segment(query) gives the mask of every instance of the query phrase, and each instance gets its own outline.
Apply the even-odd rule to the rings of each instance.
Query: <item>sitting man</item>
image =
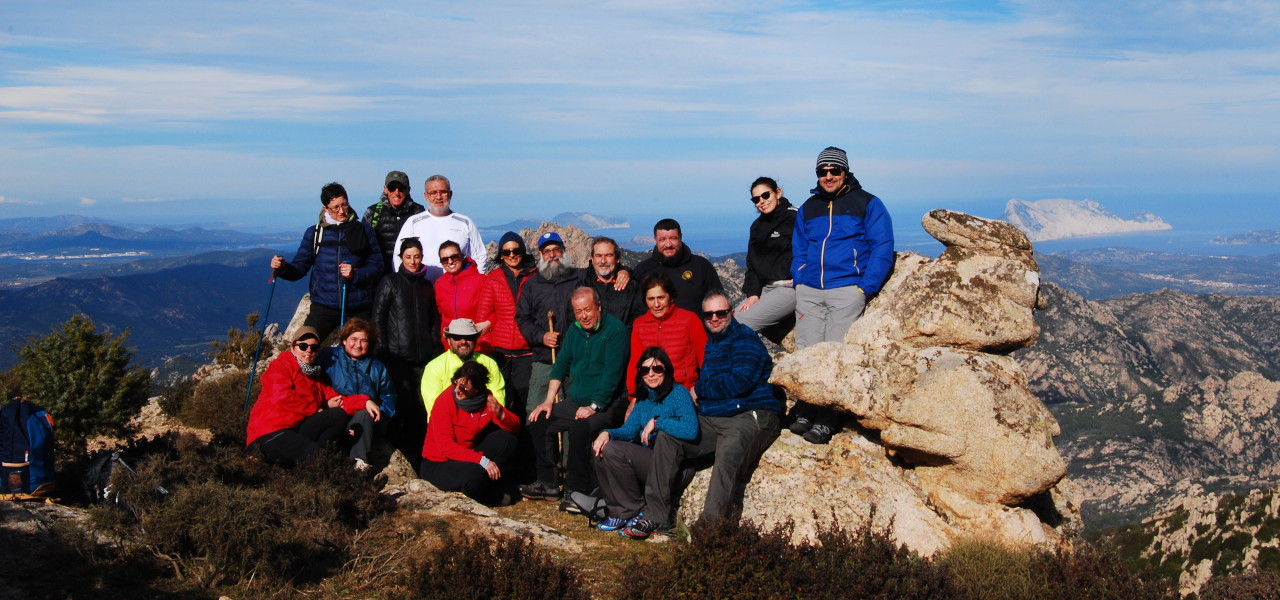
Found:
[[[442,491],[460,491],[472,499],[487,505],[510,505],[512,496],[503,497],[500,481],[517,448],[517,439],[514,434],[520,430],[520,419],[496,401],[493,393],[486,389],[492,373],[475,361],[466,361],[453,375],[453,385],[441,393],[434,403],[423,449],[420,476]]]
[[[736,519],[740,516],[743,493],[760,457],[779,435],[781,414],[784,409],[781,393],[768,383],[773,367],[772,359],[757,334],[747,326],[735,320],[727,297],[722,292],[710,292],[703,301],[703,321],[708,334],[703,366],[695,388],[700,434],[695,440],[685,441],[660,431],[654,444],[653,462],[646,484],[646,507],[643,519],[624,529],[625,534],[634,538],[645,538],[654,533],[670,530],[674,521],[672,492],[684,461],[715,454],[715,463],[699,524],[707,525],[724,518]]]
[[[593,440],[603,429],[620,427],[625,417],[627,388],[624,380],[629,352],[629,338],[626,327],[620,320],[604,311],[596,291],[588,287],[581,287],[573,291],[571,302],[576,322],[567,332],[553,367],[544,402],[531,411],[529,420],[537,467],[537,481],[521,487],[521,494],[530,499],[556,499],[562,497],[557,485],[556,438],[561,431],[568,431],[569,455],[567,459],[564,499],[560,508],[572,512],[577,506],[569,497],[569,492],[578,492],[593,496],[597,485],[591,462]],[[566,400],[556,404],[555,398],[566,378],[573,379]]]
[[[450,349],[429,362],[424,368],[421,384],[421,395],[429,419],[435,399],[453,383],[455,373],[466,361],[473,360],[485,368],[489,374],[487,386],[495,400],[501,405],[505,406],[505,383],[497,363],[491,358],[475,351],[480,334],[471,319],[459,318],[453,320],[445,330],[445,337]]]

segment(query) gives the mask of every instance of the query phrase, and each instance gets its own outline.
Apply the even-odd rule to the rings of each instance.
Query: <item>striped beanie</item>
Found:
[[[845,151],[835,147],[826,147],[820,154],[817,160],[817,167],[820,168],[824,166],[838,166],[847,172],[849,167]]]

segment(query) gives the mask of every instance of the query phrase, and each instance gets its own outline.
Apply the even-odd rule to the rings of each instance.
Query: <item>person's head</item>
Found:
[[[416,272],[421,269],[424,255],[422,246],[420,242],[417,238],[406,238],[401,243],[399,255],[401,262],[405,269],[411,272]]]
[[[665,350],[658,346],[651,346],[642,352],[636,362],[636,373],[635,388],[637,392],[637,398],[644,398],[642,390],[650,390],[647,397],[659,402],[667,396],[674,387],[674,372],[672,362]]]
[[[301,362],[309,365],[314,363],[318,355],[320,348],[320,342],[317,331],[313,327],[307,326],[303,326],[298,329],[291,344],[291,351]]]
[[[843,187],[847,179],[849,168],[846,152],[836,147],[828,147],[821,152],[817,160],[816,172],[820,188],[827,193],[834,193]]]
[[[618,260],[618,244],[613,239],[601,236],[595,239],[593,243],[592,264],[598,277],[605,280],[610,280],[616,272]]]
[[[344,349],[349,356],[354,359],[359,359],[376,349],[379,341],[378,330],[372,323],[360,318],[353,318],[348,320],[340,331],[339,338]]]
[[[387,196],[389,204],[394,208],[399,208],[410,195],[410,188],[408,176],[403,171],[392,171],[387,174],[384,183],[384,192]]]
[[[640,290],[646,305],[653,316],[658,319],[664,319],[671,310],[677,294],[674,283],[665,273],[658,271],[648,275],[641,281]]]
[[[454,387],[454,394],[456,399],[466,399],[475,397],[488,391],[489,375],[488,370],[476,361],[466,360],[454,373],[451,381]]]
[[[560,236],[554,232],[548,232],[539,237],[538,242],[539,254],[537,268],[540,275],[547,280],[555,281],[571,273],[573,269],[564,263],[564,245]]]
[[[472,319],[459,318],[452,321],[445,331],[445,336],[451,351],[463,361],[471,359],[474,353],[478,339],[480,335]]]
[[[526,258],[526,251],[523,239],[520,235],[511,231],[507,231],[499,241],[499,257],[503,264],[514,271],[521,268]]]
[[[424,196],[429,212],[435,216],[446,216],[451,214],[451,202],[452,192],[449,180],[444,175],[433,175],[426,180]]]
[[[455,275],[461,272],[466,266],[466,258],[463,254],[458,243],[448,240],[439,245],[438,256],[441,266],[447,274]]]
[[[750,190],[752,196],[751,200],[760,214],[770,214],[778,207],[781,197],[781,191],[774,179],[767,177],[759,177],[753,183]]]
[[[571,303],[577,323],[584,329],[591,331],[595,329],[601,321],[602,313],[601,305],[598,294],[594,288],[588,287],[580,287],[575,289],[571,297]]]
[[[733,312],[730,308],[729,300],[722,292],[712,291],[707,294],[702,303],[702,319],[707,330],[712,333],[721,333],[728,328],[733,319]]]
[[[667,218],[659,221],[655,224],[654,229],[655,246],[661,255],[667,258],[672,258],[678,253],[682,245],[682,234],[680,225],[676,220]]]
[[[350,214],[350,207],[346,190],[341,184],[334,182],[325,185],[322,189],[321,194],[321,202],[326,213],[334,220],[345,222]]]

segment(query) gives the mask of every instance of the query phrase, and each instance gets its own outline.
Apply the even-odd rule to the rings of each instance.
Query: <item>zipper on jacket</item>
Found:
[[[830,200],[829,205],[828,232],[822,243],[820,259],[820,289],[825,289],[825,246],[832,232],[833,224],[833,214],[834,200]]]

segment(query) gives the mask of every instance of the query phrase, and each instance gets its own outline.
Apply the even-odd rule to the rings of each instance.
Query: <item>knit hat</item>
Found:
[[[825,166],[834,166],[839,167],[845,171],[849,170],[848,160],[845,151],[835,147],[826,147],[820,154],[817,160],[817,168],[821,168]]]
[[[518,242],[520,251],[523,254],[527,252],[523,238],[518,233],[511,231],[507,231],[501,238],[498,243],[498,247],[500,251],[508,242]]]

